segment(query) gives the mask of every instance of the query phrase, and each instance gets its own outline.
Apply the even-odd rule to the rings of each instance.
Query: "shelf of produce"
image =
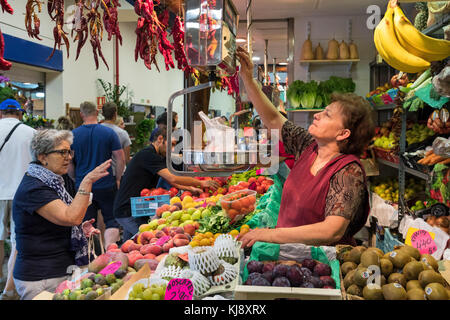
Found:
[[[374,110],[379,111],[388,110],[392,110],[396,108],[396,105],[394,104],[388,104],[386,105],[374,107]]]
[[[425,180],[428,180],[429,176],[428,174],[422,172],[406,167],[405,168],[405,172]],[[382,164],[392,167],[396,169],[399,169],[399,164],[388,161],[383,159],[377,158],[377,161]]]
[[[446,15],[441,19],[439,20],[434,24],[423,30],[422,31],[423,34],[434,37],[440,38],[444,36],[444,32],[443,32],[442,28],[447,25],[450,24],[450,15]]]

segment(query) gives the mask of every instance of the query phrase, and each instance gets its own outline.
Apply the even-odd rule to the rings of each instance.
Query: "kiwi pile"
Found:
[[[358,296],[367,300],[450,300],[450,291],[445,280],[438,271],[438,263],[430,254],[420,254],[419,250],[410,246],[405,245],[403,246],[396,246],[393,251],[385,253],[378,248],[372,247],[368,248],[360,246],[349,248],[338,255],[341,266],[342,276],[344,277],[343,282],[347,294]],[[380,272],[378,280],[376,275],[374,266],[378,267]]]

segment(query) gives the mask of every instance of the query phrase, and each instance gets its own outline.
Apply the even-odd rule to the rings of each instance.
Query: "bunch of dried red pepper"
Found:
[[[12,63],[4,59],[5,44],[3,35],[0,29],[0,70],[10,70]],[[10,14],[13,14],[13,9],[6,0],[0,0],[0,4],[2,9],[3,14],[5,11]]]

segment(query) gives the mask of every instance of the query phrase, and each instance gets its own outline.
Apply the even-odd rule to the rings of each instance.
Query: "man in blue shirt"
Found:
[[[97,119],[98,111],[95,105],[90,102],[83,102],[80,106],[80,113],[83,120],[83,125],[73,130],[74,139],[71,147],[74,151],[74,155],[69,173],[75,180],[75,184],[77,189],[86,174],[107,160],[113,157],[115,160],[115,176],[112,172],[112,168],[108,169],[110,174],[94,183],[92,187],[93,198],[92,203],[88,208],[84,220],[97,219],[97,211],[101,210],[106,229],[104,239],[105,248],[119,240],[119,225],[116,221],[113,215],[113,203],[115,195],[120,184],[120,180],[124,171],[125,163],[124,153],[117,134],[110,128],[100,125]]]

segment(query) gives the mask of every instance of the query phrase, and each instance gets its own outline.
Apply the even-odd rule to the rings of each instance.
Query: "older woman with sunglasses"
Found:
[[[85,213],[90,202],[91,187],[94,182],[109,174],[107,170],[110,166],[111,160],[106,161],[86,175],[74,197],[66,190],[63,177],[67,172],[72,156],[71,146],[73,139],[72,133],[64,130],[59,131],[51,129],[37,131],[33,138],[30,146],[33,162],[31,162],[16,192],[13,202],[13,217],[16,227],[17,249],[18,253],[13,274],[16,289],[21,298],[25,300],[31,299],[44,290],[53,292],[62,281],[67,280],[69,266],[88,264],[87,243],[86,237],[100,232],[92,227],[93,219],[82,224]]]

